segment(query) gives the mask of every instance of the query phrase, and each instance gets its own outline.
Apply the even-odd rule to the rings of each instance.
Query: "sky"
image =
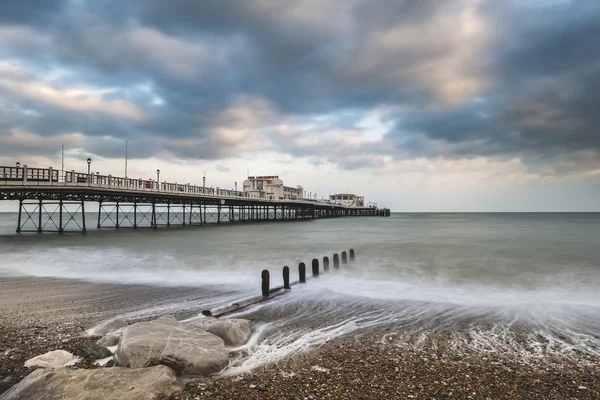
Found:
[[[149,179],[160,169],[160,180],[200,184],[205,173],[207,186],[234,188],[249,175],[279,175],[287,186],[300,185],[320,198],[336,192],[353,192],[394,211],[600,211],[600,2],[596,0],[298,0],[291,2],[275,0],[93,0],[0,1],[0,165],[26,164],[31,167],[61,167],[61,146],[65,147],[65,170],[87,171],[86,158],[92,158],[92,172],[124,176],[126,140],[128,144],[128,176]]]

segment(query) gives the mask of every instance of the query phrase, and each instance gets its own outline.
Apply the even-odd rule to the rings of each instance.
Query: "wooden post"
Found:
[[[328,272],[329,270],[329,259],[326,255],[323,259],[323,262],[324,272]]]
[[[302,283],[306,283],[306,267],[305,263],[301,262],[300,264],[299,262],[299,282]]]
[[[333,263],[334,269],[339,269],[339,256],[336,252],[333,256]]]
[[[317,259],[313,259],[312,262],[312,269],[313,277],[319,278],[319,260]]]
[[[262,293],[263,297],[269,297],[270,291],[270,275],[269,271],[265,269],[266,270],[263,270],[261,274],[262,282]]]
[[[347,264],[347,255],[346,251],[343,251],[341,254],[342,264]]]
[[[350,249],[349,251],[349,255],[350,261],[355,261],[355,254],[354,249]]]
[[[284,285],[284,289],[291,289],[290,284],[290,273],[289,268],[288,266],[284,266],[283,269],[283,275]]]

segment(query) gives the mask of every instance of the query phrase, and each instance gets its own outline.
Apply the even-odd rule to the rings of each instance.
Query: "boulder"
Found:
[[[109,333],[102,338],[97,341],[96,343],[101,346],[108,347],[118,345],[120,339],[122,335],[123,329],[122,329],[117,330],[117,331]]]
[[[55,350],[35,357],[30,359],[25,362],[24,366],[28,368],[34,367],[49,368],[58,368],[62,367],[66,364],[74,360],[73,354],[63,350]]]
[[[207,375],[221,371],[229,363],[229,352],[225,347],[222,339],[200,328],[177,322],[173,317],[163,317],[153,321],[136,323],[124,329],[123,334],[114,355],[115,365],[139,368],[162,364],[171,367],[178,373],[186,375]]]
[[[167,400],[179,395],[183,390],[184,384],[176,378],[174,371],[165,366],[156,366],[151,368],[135,369],[120,368],[92,369],[77,369],[63,368],[46,370],[41,368],[33,372],[16,385],[0,396],[0,400],[34,399],[39,400],[67,399],[74,400],[102,400],[106,399],[117,400]]]
[[[98,359],[103,359],[111,356],[112,352],[108,349],[98,344],[93,342],[87,341],[80,346],[77,350],[76,355],[81,358],[97,360]]]
[[[245,344],[250,338],[252,331],[252,322],[244,319],[233,319],[201,318],[196,320],[190,321],[187,323],[205,330],[223,339],[226,345],[231,346],[239,346]]]
[[[111,333],[128,326],[127,322],[121,318],[113,318],[102,322],[95,327],[90,329],[86,332],[87,336],[104,336]]]

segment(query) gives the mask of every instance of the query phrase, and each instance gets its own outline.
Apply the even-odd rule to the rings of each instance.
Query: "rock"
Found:
[[[212,312],[209,310],[202,310],[202,312],[201,312],[203,316],[212,317]]]
[[[55,350],[35,357],[28,360],[23,365],[28,368],[34,367],[49,368],[58,368],[62,367],[66,364],[74,360],[73,354],[63,350]]]
[[[97,399],[126,400],[168,400],[182,393],[184,385],[176,377],[174,371],[165,366],[156,366],[151,368],[135,369],[120,368],[92,369],[76,369],[62,368],[51,370],[40,369],[33,372],[16,385],[0,396],[0,400],[34,399],[39,400],[67,399],[74,400],[93,400]]]
[[[207,375],[220,371],[228,364],[229,354],[222,339],[199,328],[178,322],[171,317],[162,317],[156,320],[147,322],[139,322],[125,328],[114,357],[116,365],[137,368],[161,364],[169,366],[179,373],[187,375]]]
[[[102,322],[95,327],[88,330],[86,333],[87,336],[104,336],[108,334],[128,326],[127,322],[121,318],[112,318],[114,319],[107,320]]]
[[[252,331],[252,322],[244,319],[227,319],[205,318],[195,320],[187,322],[192,325],[205,330],[223,339],[226,345],[231,346],[239,346],[245,344],[250,338]]]
[[[87,341],[80,346],[77,350],[76,355],[82,358],[89,359],[94,359],[94,360],[106,358],[111,356],[112,354],[110,350],[93,342]]]
[[[122,335],[123,329],[119,329],[119,330],[109,333],[102,338],[97,341],[96,343],[101,346],[106,347],[108,347],[118,345],[120,339]]]

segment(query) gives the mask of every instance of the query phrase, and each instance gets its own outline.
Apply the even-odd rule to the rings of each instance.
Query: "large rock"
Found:
[[[246,343],[250,338],[252,331],[252,322],[244,319],[228,319],[206,318],[201,318],[196,320],[190,321],[187,323],[205,330],[223,339],[226,345],[231,346],[239,346]]]
[[[111,333],[128,326],[127,322],[121,318],[113,318],[102,322],[95,327],[90,329],[86,332],[87,336],[104,336]]]
[[[111,351],[105,347],[93,342],[87,341],[77,348],[76,355],[79,357],[87,359],[94,359],[92,360],[103,359],[109,357],[112,355]]]
[[[182,393],[184,385],[177,379],[173,370],[163,365],[150,368],[136,369],[119,368],[85,369],[75,369],[63,368],[51,370],[38,369],[0,396],[0,400],[21,400],[25,399],[48,400],[64,399],[75,400],[102,400],[106,399],[117,400],[168,400]]]
[[[26,361],[24,366],[28,368],[34,367],[51,368],[58,368],[62,367],[66,364],[74,360],[73,354],[63,350],[55,350],[35,357]]]
[[[105,347],[109,347],[113,346],[118,345],[119,342],[122,335],[123,329],[119,329],[119,330],[109,333],[97,341],[96,343],[101,346]]]
[[[161,364],[169,366],[179,373],[186,375],[207,375],[220,371],[228,364],[229,354],[222,339],[199,328],[178,322],[172,317],[164,317],[153,321],[136,323],[124,329],[121,339],[115,353],[114,357],[116,365],[138,368]]]

